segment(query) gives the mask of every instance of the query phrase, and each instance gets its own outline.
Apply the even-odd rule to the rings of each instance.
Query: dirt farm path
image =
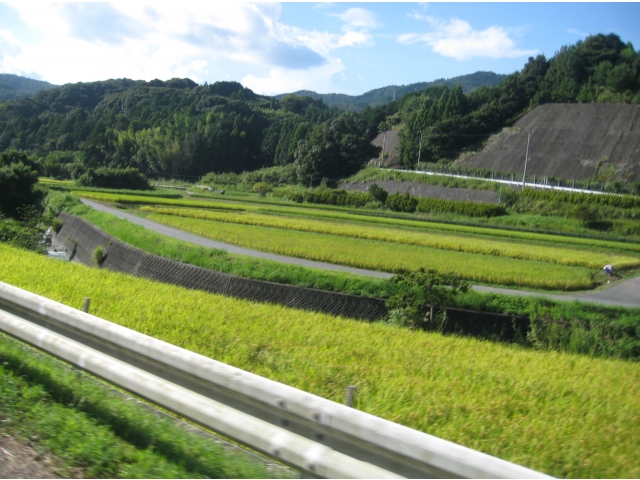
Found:
[[[339,271],[377,278],[389,278],[394,275],[388,273],[361,269],[291,257],[253,250],[213,240],[170,227],[161,224],[127,212],[85,199],[81,199],[82,203],[97,210],[109,213],[160,234],[209,248],[221,249],[230,253],[249,256],[312,268],[317,268],[325,270]],[[640,307],[640,276],[616,283],[607,289],[565,294],[552,294],[476,285],[471,288],[478,291],[497,293],[509,295],[544,297],[554,300],[567,301],[578,301],[611,306],[634,307]]]

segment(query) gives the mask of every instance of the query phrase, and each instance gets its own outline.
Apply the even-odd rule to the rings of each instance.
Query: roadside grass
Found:
[[[332,235],[429,247],[438,249],[530,260],[573,266],[581,266],[598,269],[607,264],[611,264],[617,269],[633,268],[640,265],[640,258],[571,248],[563,248],[515,242],[447,234],[439,232],[419,232],[405,229],[340,223],[314,219],[302,219],[247,212],[243,213],[182,208],[164,208],[144,206],[139,209],[144,212],[246,225],[251,225]]]
[[[416,215],[352,209],[348,207],[338,207],[329,205],[282,203],[277,201],[256,198],[227,200],[218,197],[207,200],[152,198],[136,195],[112,194],[97,192],[78,192],[74,193],[88,199],[126,205],[155,205],[242,212],[249,212],[323,219],[355,223],[392,226],[435,232],[439,231],[490,238],[500,237],[504,239],[510,239],[554,245],[584,246],[593,249],[602,249],[619,253],[629,252],[640,253],[640,243],[620,241],[586,235],[582,232],[575,232],[575,236],[562,234],[541,233],[532,231],[513,230],[514,225],[508,225],[509,229],[502,229],[497,226],[483,226],[478,222],[461,224],[461,221],[446,222],[426,219]],[[565,225],[575,221],[571,219],[555,219]],[[503,218],[512,218],[511,214]],[[533,216],[537,219],[546,217]]]
[[[229,254],[222,250],[210,249],[178,240],[152,232],[140,226],[106,213],[97,211],[83,204],[66,210],[84,219],[111,235],[128,244],[153,254],[190,264],[243,277],[332,291],[336,291],[356,295],[387,298],[396,287],[388,281],[346,273],[326,271],[244,256]]]
[[[91,297],[93,314],[215,359],[341,403],[346,385],[357,385],[356,408],[555,476],[581,478],[623,478],[640,476],[637,452],[640,445],[640,364],[544,351],[534,351],[487,342],[348,320],[337,317],[222,297],[74,264],[58,261],[0,244],[0,280],[78,308],[86,297]]]
[[[2,430],[13,435],[30,439],[38,444],[39,448],[49,450],[62,461],[62,469],[56,473],[63,477],[68,476],[75,470],[81,469],[83,478],[253,478],[270,477],[282,471],[269,472],[266,467],[244,453],[227,451],[221,445],[179,427],[169,417],[156,415],[128,397],[124,397],[89,375],[78,371],[44,353],[31,348],[7,335],[0,333],[0,415],[3,419]]]
[[[250,226],[188,218],[151,214],[146,216],[151,220],[209,238],[262,251],[373,270],[392,272],[399,268],[415,270],[422,267],[443,272],[457,271],[462,278],[473,281],[501,285],[513,285],[552,290],[572,290],[593,288],[593,271],[584,267],[574,267],[527,260],[520,260],[496,256],[491,256],[373,240],[343,237],[327,234],[286,230],[250,225]]]

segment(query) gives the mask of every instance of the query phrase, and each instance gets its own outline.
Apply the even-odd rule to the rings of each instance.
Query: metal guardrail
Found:
[[[569,192],[578,193],[596,194],[601,195],[612,195],[621,196],[621,194],[612,193],[603,191],[591,190],[568,187],[556,186],[546,183],[537,183],[525,182],[517,180],[510,180],[491,178],[477,177],[468,175],[444,173],[432,171],[418,170],[395,169],[395,171],[436,176],[441,176],[464,179],[474,180],[478,180],[503,184],[511,186],[527,187],[535,189],[545,189]],[[382,171],[387,169],[381,168]]]
[[[154,403],[301,470],[314,477],[337,478],[549,478],[543,474],[394,423],[213,360],[4,283],[0,282],[0,330],[37,347]]]

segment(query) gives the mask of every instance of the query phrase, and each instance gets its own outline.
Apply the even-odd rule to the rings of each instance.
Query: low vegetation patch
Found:
[[[107,188],[114,189],[149,190],[152,188],[144,175],[135,168],[130,167],[123,169],[116,169],[103,167],[96,169],[89,168],[86,173],[80,176],[76,182],[78,186]]]
[[[246,454],[226,451],[216,443],[179,427],[168,417],[159,417],[130,398],[122,395],[88,375],[73,369],[49,356],[0,333],[0,416],[3,422],[0,431],[27,438],[38,444],[39,449],[49,451],[61,459],[62,467],[56,473],[63,478],[76,476],[80,470],[83,478],[273,478],[277,471],[271,472]]]

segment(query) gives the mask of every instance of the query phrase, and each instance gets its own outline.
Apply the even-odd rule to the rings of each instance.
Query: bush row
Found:
[[[135,168],[129,167],[125,169],[102,168],[94,169],[90,169],[77,180],[76,185],[86,187],[96,187],[117,189],[148,190],[152,189],[147,179]]]
[[[441,212],[447,212],[465,215],[475,217],[492,217],[506,215],[506,209],[504,205],[499,205],[487,203],[468,202],[426,198],[421,198],[418,202],[416,209],[418,212],[427,213],[432,211]]]
[[[368,203],[373,202],[374,198],[369,193],[355,192],[349,193],[341,189],[336,189],[318,188],[311,191],[301,191],[295,188],[287,187],[282,188],[275,188],[272,193],[274,197],[285,199],[301,203],[304,201],[311,203],[345,206],[363,207]]]
[[[416,211],[423,213],[436,212],[447,212],[476,217],[489,217],[498,216],[506,214],[505,206],[486,203],[482,203],[458,201],[427,198],[417,198],[413,197],[408,193],[402,194],[396,193],[388,196],[386,204],[391,210],[410,213]]]
[[[554,202],[559,202],[573,204],[586,204],[616,207],[621,208],[629,208],[640,207],[640,196],[622,195],[600,194],[601,195],[582,193],[576,193],[548,190],[542,190],[526,189],[519,193],[519,197],[535,200],[540,200]]]
[[[330,205],[349,206],[362,207],[375,199],[368,193],[356,192],[348,193],[344,190],[338,189],[316,189],[311,191],[305,192],[304,196],[304,200],[310,203],[328,204]]]

